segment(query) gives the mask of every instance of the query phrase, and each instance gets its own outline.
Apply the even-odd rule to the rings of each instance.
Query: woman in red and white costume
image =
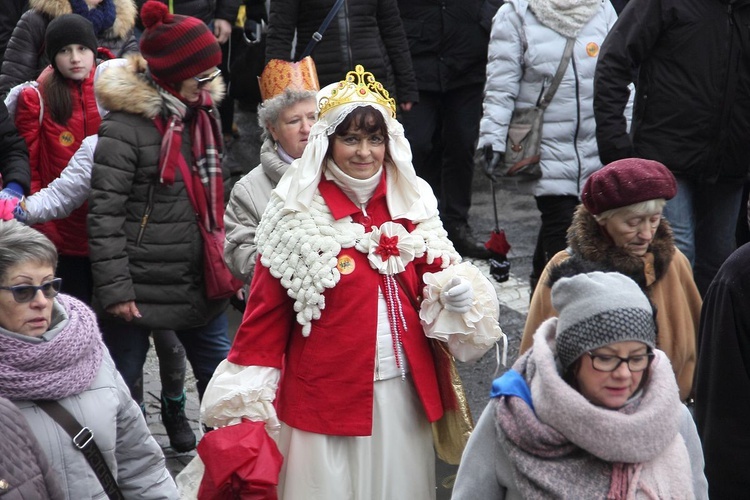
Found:
[[[459,360],[476,360],[503,335],[497,323],[498,303],[493,286],[472,264],[461,263],[438,217],[437,202],[428,184],[417,177],[411,163],[411,153],[400,123],[395,118],[395,100],[359,65],[344,81],[324,87],[318,94],[319,121],[312,127],[307,148],[279,183],[259,224],[257,239],[259,256],[244,318],[227,360],[217,369],[204,397],[201,410],[205,425],[218,427],[238,423],[243,418],[266,421],[266,428],[277,441],[284,458],[278,494],[283,500],[435,498],[435,463],[430,424],[444,414],[428,337],[444,340]],[[413,305],[418,297],[423,297],[419,313]]]

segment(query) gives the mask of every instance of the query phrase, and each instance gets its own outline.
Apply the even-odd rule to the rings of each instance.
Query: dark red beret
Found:
[[[662,163],[652,160],[637,158],[626,158],[610,163],[590,176],[584,186],[581,196],[582,202],[591,214],[598,215],[608,210],[619,208],[646,201],[661,198],[668,200],[674,197],[677,191],[676,181],[672,173]]]

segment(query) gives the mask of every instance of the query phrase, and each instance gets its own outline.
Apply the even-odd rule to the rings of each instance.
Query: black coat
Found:
[[[236,22],[239,7],[242,0],[173,0],[174,14],[196,17],[208,25],[213,19],[223,19],[233,24]],[[136,0],[139,13],[142,6],[147,0]],[[158,0],[168,5],[169,0]],[[141,29],[143,28],[139,18],[138,24]]]
[[[750,165],[750,30],[750,0],[739,0],[729,3],[725,0],[630,0],[602,45],[596,70],[594,105],[599,153],[603,164],[631,155],[656,160],[668,166],[673,173],[698,181],[743,181]],[[631,138],[627,133],[623,112],[628,96],[627,85],[633,80],[633,68],[638,69]]]
[[[483,83],[486,77],[487,54],[491,21],[501,2],[497,0],[448,0],[440,2],[433,0],[398,0],[401,17],[408,42],[418,86],[421,91],[434,91],[441,92],[472,84]]]
[[[17,23],[23,13],[28,7],[28,0],[7,0],[3,3],[3,7],[0,11],[0,64],[2,62],[6,46]]]
[[[4,103],[0,103],[0,175],[2,178],[2,183],[15,182],[23,187],[25,194],[29,194],[31,177],[27,147],[25,141],[18,132],[12,120]]]
[[[346,0],[312,53],[316,66],[321,87],[341,80],[360,63],[366,71],[372,72],[398,102],[416,102],[418,98],[417,87],[406,38],[401,21],[396,0]],[[334,5],[335,0],[273,0],[270,6],[268,35],[266,50],[266,60],[275,59],[289,60],[292,52],[292,42],[295,30],[297,30],[297,44],[295,50],[297,57],[303,52],[313,33],[317,31],[325,17]]]
[[[705,471],[709,486],[709,495],[712,500],[746,498],[750,489],[750,478],[747,467],[750,462],[750,307],[750,244],[746,244],[732,254],[721,267],[708,290],[703,304],[700,328],[700,339],[696,382],[695,413],[698,431],[702,442],[705,459]]]

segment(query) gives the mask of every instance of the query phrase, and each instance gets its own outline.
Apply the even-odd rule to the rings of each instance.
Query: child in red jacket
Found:
[[[92,23],[78,14],[65,14],[49,22],[45,36],[45,52],[52,64],[38,78],[38,87],[28,86],[21,91],[18,100],[15,120],[17,129],[27,142],[32,178],[31,193],[39,191],[58,177],[85,137],[97,133],[101,118],[97,109],[93,86],[97,48],[97,42]],[[57,273],[66,282],[66,291],[87,303],[91,302],[92,282],[87,240],[86,221],[87,207],[85,204],[65,219],[43,224],[37,227],[54,242],[60,255]]]

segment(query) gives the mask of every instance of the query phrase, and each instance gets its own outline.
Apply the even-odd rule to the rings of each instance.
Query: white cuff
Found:
[[[270,435],[278,423],[275,410],[273,406],[280,375],[280,370],[276,368],[259,366],[243,366],[234,364],[224,359],[217,367],[208,385],[202,400],[200,411],[201,419],[208,427],[222,427],[240,423],[243,418],[253,421],[266,421]]]
[[[425,273],[424,278],[425,285],[420,313],[420,318],[427,337],[434,338],[447,343],[450,351],[461,362],[478,360],[499,339],[504,335],[498,323],[499,311],[499,302],[493,285],[476,266],[468,262],[463,262],[436,273]],[[452,312],[445,309],[439,301],[441,291],[455,276],[469,281],[474,291],[474,301],[470,310],[462,314]]]

